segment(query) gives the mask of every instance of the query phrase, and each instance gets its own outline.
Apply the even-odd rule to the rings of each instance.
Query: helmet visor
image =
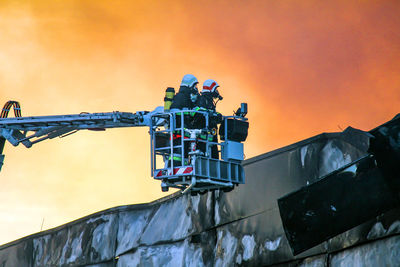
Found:
[[[199,94],[198,89],[198,83],[195,83],[191,88],[192,93],[195,94]]]

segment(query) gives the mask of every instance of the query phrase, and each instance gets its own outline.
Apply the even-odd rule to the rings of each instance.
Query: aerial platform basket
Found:
[[[240,141],[246,140],[248,125],[247,119],[242,116],[219,116],[215,113],[205,111],[185,110],[176,110],[152,115],[150,131],[151,139],[151,174],[154,178],[162,181],[162,190],[167,191],[171,187],[194,192],[204,192],[208,190],[221,189],[228,191],[233,189],[235,185],[244,184],[245,176],[241,162],[244,158],[243,145]],[[220,129],[224,134],[221,142],[218,141],[217,130],[218,125],[223,125]],[[229,137],[241,135],[240,140],[229,140]],[[241,133],[231,134],[238,129]]]

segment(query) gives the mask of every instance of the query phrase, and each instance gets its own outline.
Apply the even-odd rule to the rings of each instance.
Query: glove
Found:
[[[217,113],[216,116],[216,120],[217,124],[218,124],[222,123],[223,119],[223,117],[221,113]]]
[[[221,113],[215,112],[211,112],[209,113],[210,123],[210,128],[216,128],[218,124],[222,123],[223,121],[223,117]]]

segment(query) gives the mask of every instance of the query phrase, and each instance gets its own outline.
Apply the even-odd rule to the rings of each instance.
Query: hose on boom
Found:
[[[18,101],[14,101],[10,100],[11,101],[6,102],[0,114],[0,118],[7,118],[9,113],[10,109],[13,108],[15,117],[21,117],[21,109],[20,105]],[[0,171],[3,164],[4,159],[4,155],[2,155],[5,144],[5,138],[2,136],[0,136]]]
[[[18,101],[14,101],[10,100],[4,106],[1,112],[0,117],[1,118],[7,118],[9,113],[10,109],[13,108],[15,117],[21,117],[21,109],[20,105]]]

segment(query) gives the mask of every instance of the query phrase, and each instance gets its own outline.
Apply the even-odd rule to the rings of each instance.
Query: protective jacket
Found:
[[[210,121],[209,121],[211,129],[212,128],[216,128],[218,124],[222,122],[222,116],[216,110],[216,106],[214,100],[213,102],[214,96],[210,93],[203,93],[199,98],[196,104],[199,109],[201,110],[208,111],[211,116],[209,117]]]
[[[181,86],[178,93],[174,96],[172,105],[171,105],[170,109],[181,109],[185,108],[192,109],[194,106],[193,101],[192,103],[190,95],[191,91],[191,90],[189,87],[185,86]]]
[[[213,100],[212,94],[208,93],[203,93],[199,98],[197,103],[197,107],[198,106],[207,110],[212,111],[216,111],[216,107]]]

